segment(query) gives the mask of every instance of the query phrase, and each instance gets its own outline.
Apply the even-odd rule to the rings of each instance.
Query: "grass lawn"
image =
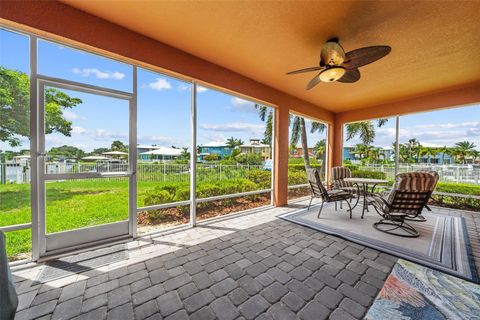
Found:
[[[46,183],[46,193],[47,201],[46,205],[47,233],[59,232],[84,227],[119,221],[128,219],[128,178],[118,178],[114,180],[105,179],[87,180],[73,180]],[[0,226],[5,226],[31,222],[30,202],[30,186],[26,184],[18,185],[0,185]],[[27,230],[7,232],[7,256],[11,258],[31,251],[31,231]],[[161,182],[140,182],[138,187],[139,191],[138,202],[139,206],[143,206],[143,192],[162,184]]]

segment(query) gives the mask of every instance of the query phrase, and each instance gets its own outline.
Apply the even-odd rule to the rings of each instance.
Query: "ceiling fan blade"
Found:
[[[311,67],[297,70],[286,73],[286,75],[296,74],[300,73],[316,71],[324,69],[326,67],[317,66],[315,67]]]
[[[306,90],[309,90],[316,86],[317,84],[321,82],[320,77],[320,73],[317,75],[312,79],[310,81],[307,85],[306,88]]]
[[[338,78],[337,82],[349,83],[353,83],[359,80],[361,76],[359,70],[357,69],[350,69],[352,70],[347,70],[345,74],[339,79]]]
[[[343,66],[348,69],[355,69],[365,65],[369,64],[378,60],[382,58],[391,52],[391,46],[371,46],[357,49],[346,53],[346,58]]]

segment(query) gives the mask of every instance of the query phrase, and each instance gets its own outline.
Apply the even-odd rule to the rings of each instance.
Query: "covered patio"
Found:
[[[400,124],[417,114],[467,108],[475,118],[480,104],[480,68],[479,3],[473,2],[308,2],[271,2],[67,1],[1,1],[0,6],[0,28],[6,35],[1,45],[11,49],[0,71],[16,72],[9,37],[21,36],[26,51],[19,74],[28,80],[24,131],[1,126],[0,150],[10,142],[12,158],[29,157],[24,166],[6,162],[16,178],[8,183],[8,172],[0,172],[0,207],[7,217],[0,221],[0,230],[6,234],[6,248],[18,301],[15,319],[460,319],[480,319],[479,291],[480,251],[479,160],[477,152],[479,119],[468,119],[464,139],[471,143],[463,153],[441,146],[421,147]],[[420,235],[414,239],[382,234],[371,226],[381,217],[361,200],[348,217],[346,207],[327,202],[321,216],[317,214],[321,200],[315,199],[311,209],[306,168],[318,169],[325,186],[332,183],[332,167],[348,167],[356,177],[383,179],[390,187],[398,173],[428,169],[442,174],[424,215],[428,222],[412,222]],[[348,51],[366,46],[389,46],[382,59],[360,67],[353,79],[330,83],[315,73],[285,74],[304,67],[328,68],[319,53],[330,38],[341,44],[347,54],[342,72],[348,72]],[[349,145],[349,124],[390,121],[383,133],[394,139],[381,148],[374,145],[375,137],[363,147]],[[63,94],[73,96],[59,113],[71,125],[65,135],[61,125],[51,125],[52,102]],[[199,149],[208,140],[222,145],[219,157],[198,161]],[[122,164],[113,169],[80,161],[121,154]],[[242,147],[249,138],[266,147],[260,158]],[[72,66],[59,58],[64,54],[78,55]],[[448,167],[435,155],[448,154],[453,167]],[[353,154],[361,153],[357,161],[344,158],[346,147]],[[301,162],[292,160],[292,150],[307,157]],[[109,110],[93,122],[96,108]],[[376,150],[389,150],[372,163]],[[438,133],[459,124],[438,125]],[[68,151],[74,162],[62,162]],[[120,129],[103,127],[115,122]]]

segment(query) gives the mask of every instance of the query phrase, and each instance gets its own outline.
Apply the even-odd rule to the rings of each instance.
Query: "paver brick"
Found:
[[[190,315],[190,319],[193,320],[212,320],[216,319],[216,317],[214,313],[210,307],[208,306],[206,306],[202,308]]]
[[[339,306],[355,318],[360,319],[364,315],[366,311],[365,307],[348,298],[344,298],[346,299],[343,299]]]
[[[232,302],[226,297],[220,297],[211,303],[210,306],[218,319],[221,320],[232,320],[237,318],[240,314],[238,310]]]
[[[268,302],[260,295],[255,295],[239,306],[239,310],[246,319],[254,319],[263,312],[268,309],[269,305],[270,306]]]
[[[268,302],[272,304],[280,300],[284,295],[288,293],[288,290],[281,284],[277,282],[274,282],[269,286],[261,291],[260,293]]]
[[[199,292],[189,297],[183,301],[185,309],[190,313],[194,312],[195,311],[212,302],[215,298],[214,296],[209,289],[205,289],[205,290]]]
[[[107,295],[106,293],[99,295],[83,301],[82,308],[82,312],[87,312],[98,308],[107,304],[108,300]]]
[[[249,297],[248,293],[243,289],[241,288],[237,288],[228,294],[228,297],[234,305],[238,306],[239,305],[246,301]]]
[[[299,297],[299,296],[292,292],[288,292],[281,300],[284,304],[288,306],[292,311],[296,312],[302,308],[305,303],[305,301]]]
[[[210,289],[213,294],[217,297],[219,297],[225,295],[234,289],[238,286],[237,282],[231,278],[227,278],[213,285]]]
[[[245,276],[239,279],[238,281],[238,285],[245,290],[248,294],[252,296],[259,292],[263,287],[262,286],[259,282],[250,276],[249,275],[245,275]]]
[[[151,300],[149,301],[136,307],[135,306],[134,312],[135,320],[142,320],[150,316],[159,311],[158,306],[155,300]]]
[[[339,292],[348,297],[354,301],[366,307],[370,305],[370,304],[373,299],[367,295],[364,294],[359,290],[350,286],[350,285],[344,283],[343,282],[338,289]]]
[[[84,293],[86,285],[86,281],[80,281],[71,284],[64,287],[59,298],[59,302],[61,302],[80,296]]]
[[[327,286],[326,286],[315,296],[315,300],[319,302],[330,309],[334,309],[340,302],[343,298],[344,297],[342,294],[335,290]]]
[[[81,310],[83,297],[81,296],[66,301],[61,303],[56,306],[52,316],[52,320],[69,319],[74,317],[80,314]]]
[[[104,307],[98,308],[94,310],[90,311],[86,313],[81,314],[73,319],[74,320],[101,320],[106,319],[107,315],[107,308],[105,305]]]
[[[164,317],[174,313],[179,310],[183,307],[183,304],[177,292],[175,291],[170,291],[160,296],[156,299],[161,315]]]
[[[298,314],[301,320],[322,320],[327,319],[329,314],[330,314],[330,310],[318,302],[316,301],[310,301]]]
[[[287,285],[287,287],[290,291],[295,293],[300,297],[306,301],[310,300],[315,295],[315,291],[314,291],[301,282],[297,280],[293,279]]]

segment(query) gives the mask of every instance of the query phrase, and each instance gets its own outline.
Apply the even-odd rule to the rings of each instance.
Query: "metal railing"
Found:
[[[439,174],[440,182],[466,183],[480,185],[480,165],[449,165],[427,164],[400,164],[398,170],[399,173],[411,172],[419,170],[424,170],[426,169],[435,171]],[[386,179],[393,180],[395,176],[395,167],[393,166],[372,164],[370,165],[358,166],[359,170],[382,172],[386,173]]]
[[[165,162],[161,163],[144,163],[138,162],[136,172],[138,181],[163,182],[188,182],[190,178],[190,164],[178,164]],[[264,170],[263,165],[233,165],[211,164],[197,164],[197,181],[222,180],[238,178],[249,178],[249,174],[253,171],[260,170]],[[46,164],[45,172],[52,175],[59,174],[94,173],[101,173],[105,174],[109,173],[124,172],[128,172],[128,163],[74,163],[52,162]],[[21,184],[30,183],[30,168],[28,164],[0,164],[0,184]]]

